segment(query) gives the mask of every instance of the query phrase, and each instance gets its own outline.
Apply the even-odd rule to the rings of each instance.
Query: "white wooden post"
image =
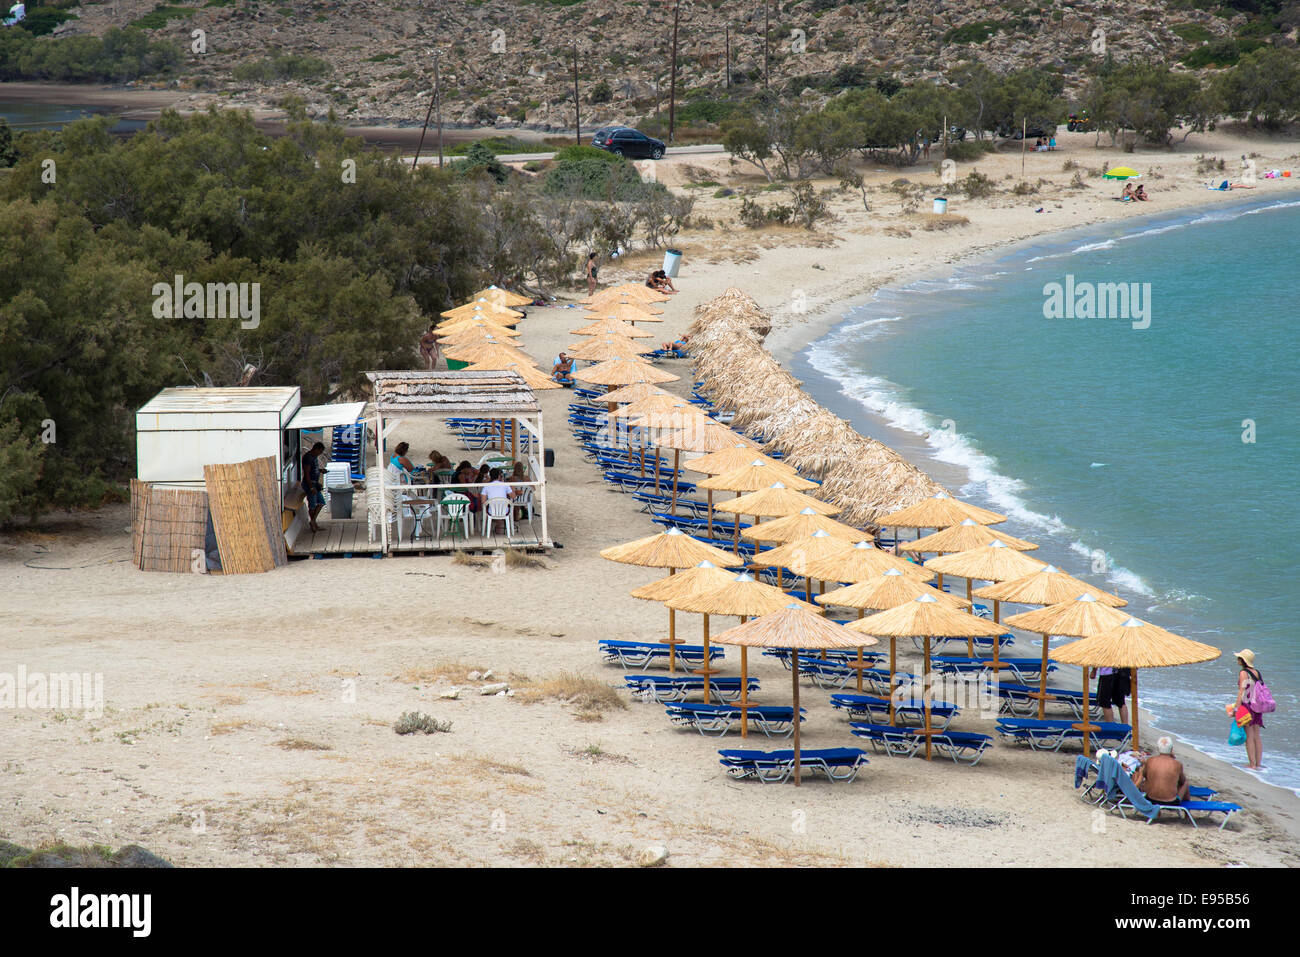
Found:
[[[536,415],[536,432],[538,471],[538,496],[540,500],[541,522],[541,541],[544,546],[550,544],[548,528],[547,503],[545,468],[545,450],[542,417],[542,413],[539,409]]]
[[[381,550],[383,555],[387,556],[389,546],[385,483],[386,469],[386,463],[384,457],[384,420],[381,412],[377,412],[377,450],[379,485],[379,494],[381,529]]]

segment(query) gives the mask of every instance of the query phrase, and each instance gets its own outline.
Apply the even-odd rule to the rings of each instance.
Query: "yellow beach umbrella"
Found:
[[[640,361],[645,361],[642,356],[645,347],[628,338],[620,336],[606,335],[580,342],[569,349],[569,354],[578,359],[597,362],[613,359],[630,359]]]
[[[458,306],[440,313],[442,317],[455,320],[470,318],[482,318],[505,323],[504,321],[512,323],[523,317],[523,313],[482,300]]]
[[[602,396],[602,400],[610,404],[635,402],[653,395],[672,396],[672,393],[651,384],[643,382],[640,382],[621,387],[611,391]]]
[[[866,540],[854,544],[854,550],[843,558],[833,557],[815,564],[811,569],[814,575],[824,581],[847,582],[854,583],[875,577],[890,569],[895,569],[916,580],[926,582],[935,577],[933,573],[922,566],[898,557]]]
[[[435,334],[440,338],[458,334],[468,330],[478,328],[490,333],[498,338],[516,338],[522,335],[520,331],[490,320],[482,318],[471,318],[460,320],[452,320],[438,324],[435,328]]]
[[[474,293],[472,297],[472,301],[485,300],[495,305],[508,307],[529,305],[533,304],[533,299],[527,296],[521,295],[495,285],[491,285]]]
[[[994,600],[994,621],[999,621],[999,602],[1007,602],[1020,604],[1049,605],[1071,600],[1081,594],[1091,594],[1105,604],[1115,607],[1124,607],[1127,602],[1080,579],[1076,578],[1050,564],[1024,577],[997,582],[975,589],[973,596]]]
[[[470,364],[464,371],[475,372],[502,371],[509,371],[518,374],[533,391],[542,391],[563,388],[561,384],[555,381],[534,366],[527,363],[511,362],[504,365],[490,362]]]
[[[635,383],[658,383],[676,381],[680,378],[642,361],[627,359],[615,359],[602,362],[573,372],[574,378],[597,385],[616,386],[623,386]]]
[[[810,508],[806,508],[795,514],[766,521],[743,530],[740,535],[749,541],[782,543],[806,538],[820,530],[851,543],[871,540],[872,536],[868,533],[823,515]]]
[[[601,319],[570,331],[572,335],[592,336],[612,334],[634,339],[654,338],[652,334],[636,327],[627,322],[616,319]]]
[[[812,573],[809,569],[812,564],[822,560],[845,557],[853,550],[854,544],[830,535],[825,530],[818,530],[808,537],[788,542],[763,552],[757,553],[752,564],[757,566],[787,568],[798,575],[805,576],[806,582],[805,598],[810,602],[814,601],[811,588]],[[782,584],[778,573],[778,588]]]

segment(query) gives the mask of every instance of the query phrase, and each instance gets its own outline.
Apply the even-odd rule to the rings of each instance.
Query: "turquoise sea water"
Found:
[[[891,427],[917,435],[922,467],[959,476],[955,490],[1012,518],[1000,528],[1043,545],[1034,555],[1121,594],[1134,614],[1225,651],[1215,663],[1140,672],[1140,701],[1165,727],[1212,755],[1244,765],[1244,748],[1228,748],[1224,705],[1236,694],[1232,651],[1250,647],[1279,704],[1265,722],[1265,781],[1300,790],[1300,636],[1296,574],[1300,561],[1300,204],[1299,198],[1242,204],[1115,224],[1060,238],[960,272],[951,278],[884,291],[795,359],[794,369],[811,393],[873,435]],[[1054,283],[1080,290],[1088,283],[1133,283],[1149,297],[1149,327],[1141,318],[1045,318],[1045,288]]]

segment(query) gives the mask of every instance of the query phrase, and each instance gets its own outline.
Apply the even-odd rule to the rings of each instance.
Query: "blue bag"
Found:
[[[1246,731],[1233,720],[1231,723],[1231,729],[1228,740],[1229,746],[1243,745],[1246,741]]]

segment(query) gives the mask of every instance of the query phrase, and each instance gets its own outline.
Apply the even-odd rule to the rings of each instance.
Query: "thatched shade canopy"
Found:
[[[715,452],[708,453],[689,460],[684,464],[687,469],[709,475],[721,475],[758,461],[785,469],[792,475],[797,473],[794,469],[777,460],[757,451],[753,446],[737,440],[734,445]]]
[[[739,573],[731,576],[729,581],[717,588],[705,587],[698,591],[672,598],[665,603],[678,610],[711,615],[750,617],[764,615],[787,606],[793,602],[814,613],[818,611],[816,607],[793,598],[776,588],[761,582],[748,573]]]
[[[995,540],[986,545],[928,560],[924,565],[933,571],[960,576],[972,580],[1000,581],[1022,577],[1047,567],[1045,563],[1027,556],[999,540]]]
[[[749,463],[727,473],[713,476],[698,483],[698,487],[718,491],[750,492],[769,487],[778,480],[788,488],[803,491],[817,487],[817,483],[801,478],[790,468],[768,460],[752,459]]]
[[[498,286],[492,285],[474,293],[472,297],[473,301],[485,300],[491,303],[508,307],[530,305],[534,301],[530,297],[516,293]]]
[[[633,590],[631,594],[634,598],[664,602],[675,600],[702,591],[721,587],[728,584],[736,574],[707,561]]]
[[[611,335],[619,335],[633,339],[653,338],[653,334],[638,328],[625,321],[614,319],[600,319],[572,331],[571,334],[586,336]]]
[[[494,304],[485,300],[471,302],[442,312],[440,316],[455,320],[478,317],[490,319],[499,322],[508,322],[512,323],[523,317],[522,313],[504,306]]]
[[[660,391],[624,405],[610,414],[615,417],[621,417],[635,419],[660,413],[679,411],[682,407],[682,401],[679,397],[661,390]],[[602,401],[609,401],[608,396],[602,397]]]
[[[880,517],[877,521],[878,526],[897,528],[944,528],[959,524],[968,517],[982,524],[996,524],[1006,521],[1006,516],[959,501],[941,492],[906,508]]]
[[[521,350],[503,341],[492,339],[488,339],[484,341],[455,346],[445,351],[447,358],[476,364],[520,362],[536,365],[531,357]]]
[[[663,310],[644,304],[625,301],[587,306],[592,318],[597,321],[615,321],[627,324],[638,323],[659,323],[664,321],[660,315]]]
[[[1090,593],[1082,593],[1073,599],[1008,617],[1004,623],[1018,628],[1043,634],[1070,637],[1090,637],[1122,624],[1129,616],[1104,602]]]
[[[724,502],[716,506],[718,510],[738,515],[752,515],[760,517],[776,517],[796,514],[807,507],[823,515],[836,515],[840,509],[801,492],[790,489],[779,481],[768,487]]]
[[[871,539],[871,535],[821,514],[810,508],[806,508],[795,514],[767,521],[743,530],[741,536],[750,541],[783,543],[809,537],[818,531],[823,531],[832,536],[853,543]]]
[[[435,334],[440,338],[454,335],[468,330],[477,328],[491,333],[498,338],[510,338],[522,336],[521,332],[496,322],[481,318],[462,319],[440,323],[435,329]]]
[[[578,301],[585,304],[594,304],[609,301],[616,301],[624,299],[649,303],[668,301],[671,297],[642,283],[628,282],[602,290]]]
[[[738,563],[734,555],[694,539],[675,527],[664,532],[627,543],[606,548],[600,552],[601,557],[611,561],[646,567],[667,568],[689,568],[706,561],[722,567]]]
[[[970,603],[960,597],[947,594],[904,574],[900,569],[892,568],[886,570],[880,575],[827,592],[814,600],[820,604],[867,610],[885,610],[916,599],[924,595],[930,595],[941,603],[958,610],[964,610],[970,608]]]
[[[612,404],[619,403],[631,403],[655,395],[672,396],[672,393],[651,384],[643,382],[639,382],[612,390],[601,396],[601,401]],[[677,397],[673,396],[674,400],[680,401]]]
[[[644,361],[641,354],[645,347],[626,337],[607,335],[586,340],[569,348],[568,354],[580,360],[599,362],[614,359],[628,359]]]
[[[702,419],[692,420],[677,430],[660,436],[658,443],[660,447],[676,449],[681,451],[709,453],[733,446],[737,443],[749,443],[753,448],[758,449],[751,441],[723,425],[706,417]]]
[[[810,564],[830,558],[843,558],[855,548],[852,543],[830,535],[822,530],[818,530],[809,537],[788,542],[777,547],[755,554],[754,565],[788,568],[797,574],[813,577],[809,569]]]
[[[485,324],[479,324],[454,333],[438,337],[438,343],[441,348],[445,349],[491,341],[502,342],[507,342],[509,338],[499,336]]]
[[[1018,551],[1036,550],[1039,546],[1032,542],[1014,537],[980,524],[969,518],[962,522],[911,542],[900,543],[899,550],[920,553],[934,552],[939,553],[956,553],[986,545],[994,541],[999,541]]]
[[[564,387],[533,366],[525,363],[512,362],[504,365],[490,362],[473,364],[466,367],[465,371],[472,372],[484,372],[496,370],[508,371],[518,374],[534,391],[558,389]]]
[[[1043,568],[1024,577],[993,583],[974,590],[974,596],[996,601],[1021,604],[1050,605],[1072,600],[1082,594],[1090,594],[1104,604],[1119,608],[1127,604],[1123,599],[1104,591],[1089,583],[1068,574],[1053,565],[1048,565]]]
[[[895,569],[910,577],[923,582],[935,577],[932,572],[922,566],[897,557],[875,546],[867,541],[860,541],[855,544],[851,553],[841,558],[834,557],[815,564],[809,569],[822,581],[857,582],[876,577],[889,569]]]
[[[576,370],[572,373],[574,378],[597,385],[622,386],[634,383],[655,383],[677,381],[680,377],[664,371],[644,362],[627,359],[614,359]]]

